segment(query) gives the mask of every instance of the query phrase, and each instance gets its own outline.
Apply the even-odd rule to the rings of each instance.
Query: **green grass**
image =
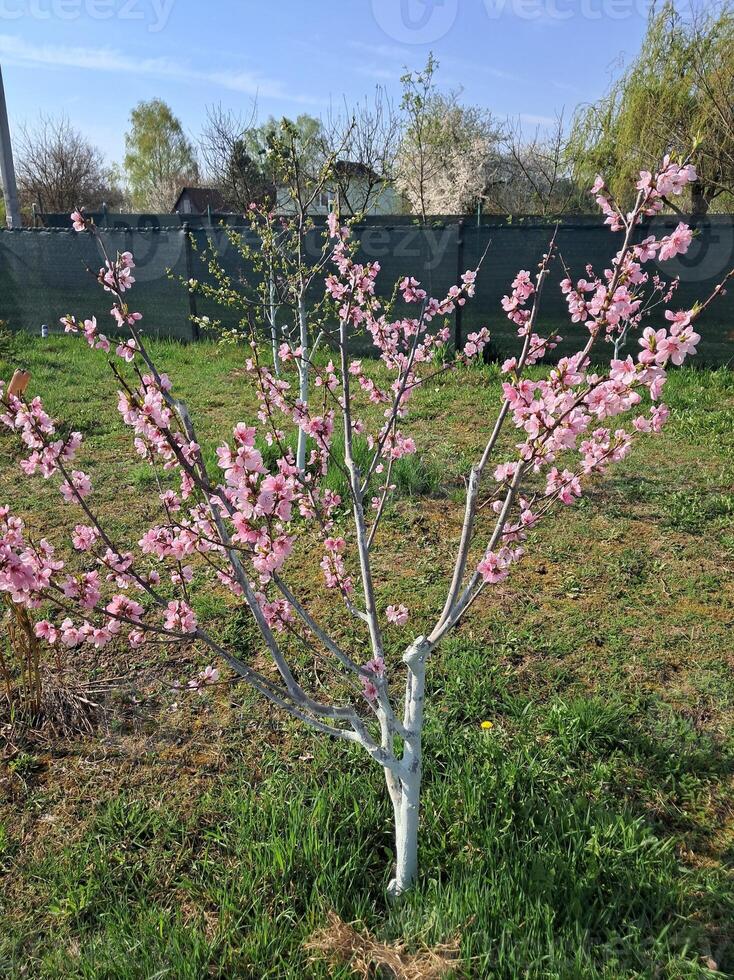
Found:
[[[734,375],[729,372],[675,371],[666,394],[673,418],[660,438],[641,441],[627,460],[594,485],[582,503],[545,526],[507,586],[478,603],[429,668],[420,886],[394,908],[384,901],[392,849],[389,808],[379,772],[360,753],[322,739],[264,706],[245,689],[229,689],[171,707],[149,678],[140,682],[141,706],[111,707],[110,730],[93,739],[27,746],[10,760],[0,781],[0,976],[42,978],[349,977],[309,958],[303,944],[332,911],[389,944],[404,938],[412,949],[458,941],[462,975],[484,978],[686,978],[734,975],[734,642],[734,528]],[[460,519],[461,478],[482,440],[500,385],[493,366],[437,381],[416,394],[408,431],[423,453],[395,467],[397,493],[374,556],[378,601],[405,600],[417,629],[440,609]],[[15,339],[10,354],[0,354],[0,377],[24,362],[49,406],[89,438],[98,505],[120,534],[133,537],[149,514],[149,476],[132,455],[109,394],[115,390],[103,361],[72,341]],[[237,351],[159,343],[155,351],[191,405],[210,464],[226,426],[255,415]],[[9,442],[1,437],[0,493],[33,522],[66,526],[75,518],[50,485],[15,480]],[[223,638],[245,650],[255,641],[250,623],[221,595],[208,590],[196,599],[199,612],[219,625]],[[336,635],[350,640],[354,623],[335,618]],[[302,570],[303,584],[318,606],[317,580]],[[408,630],[388,634],[392,654],[397,656]],[[327,478],[340,490],[338,467]]]

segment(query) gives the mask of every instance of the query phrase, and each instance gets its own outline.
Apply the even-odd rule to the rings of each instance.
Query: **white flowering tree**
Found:
[[[160,489],[160,517],[132,547],[116,539],[95,510],[91,479],[73,464],[83,439],[78,432],[62,437],[39,397],[26,397],[27,377],[19,377],[2,393],[1,423],[22,441],[24,478],[59,479],[62,496],[80,515],[70,540],[75,558],[44,537],[36,538],[8,506],[0,507],[0,589],[34,613],[36,635],[51,645],[103,647],[115,639],[139,646],[149,638],[175,646],[187,640],[207,651],[212,663],[192,683],[205,686],[226,669],[279,708],[331,738],[359,745],[383,771],[394,815],[395,857],[388,892],[396,897],[416,882],[427,663],[445,636],[507,576],[552,510],[578,500],[587,482],[630,453],[638,436],[660,431],[669,413],[661,399],[669,366],[695,353],[699,336],[693,327],[724,284],[693,309],[661,313],[657,329],[643,324],[646,291],[656,287],[646,265],[687,251],[693,234],[683,223],[670,235],[636,241],[639,223],[696,177],[692,167],[666,160],[659,174],[641,174],[634,210],[622,213],[600,179],[593,188],[608,223],[623,239],[608,271],[561,283],[573,320],[585,322],[589,336],[582,348],[546,372],[527,372],[560,338],[539,333],[540,299],[557,251],[553,241],[535,273],[519,272],[502,304],[519,332],[519,353],[503,365],[502,397],[479,458],[468,474],[463,526],[455,549],[443,607],[428,624],[414,624],[414,637],[396,663],[385,656],[387,631],[413,622],[397,582],[389,604],[378,603],[372,569],[380,528],[392,492],[391,469],[394,461],[417,450],[406,430],[413,393],[438,372],[464,369],[488,341],[486,329],[471,335],[464,351],[449,357],[444,317],[473,295],[476,272],[469,269],[443,299],[431,299],[412,277],[398,284],[409,315],[389,316],[375,296],[376,264],[357,264],[347,246],[348,231],[331,217],[331,267],[325,288],[338,310],[338,356],[324,367],[309,363],[322,395],[306,403],[284,378],[276,378],[255,344],[247,366],[259,399],[257,418],[238,423],[218,448],[219,477],[207,472],[193,421],[170,379],[146,347],[139,315],[127,302],[135,265],[130,252],[106,257],[98,279],[111,298],[114,323],[128,334],[118,345],[119,410],[140,455],[173,479],[175,489]],[[191,585],[196,565],[249,611],[271,666],[258,671],[241,651],[228,648],[199,615]],[[321,567],[325,588],[355,627],[347,642],[338,640],[316,616],[292,572],[297,537],[309,543],[299,557]],[[592,366],[595,345],[643,325],[638,351],[598,372]],[[303,643],[330,667],[331,685],[312,690],[296,654]],[[350,358],[350,340],[356,329],[369,333],[384,369],[373,377],[363,362]],[[94,319],[63,318],[67,330],[106,352],[112,348]],[[309,439],[310,450],[302,468],[284,442],[283,425],[295,424]],[[344,500],[323,483],[330,466],[342,470],[347,488]],[[269,469],[255,445],[258,433],[276,449],[277,462]],[[514,452],[497,455],[503,429],[514,432]],[[355,439],[366,439],[370,458],[361,467],[355,459]],[[99,234],[79,212],[72,215],[78,232]],[[300,362],[309,355],[296,346],[283,354]],[[337,430],[343,438],[343,456],[333,448]],[[378,410],[378,423],[368,422],[370,405]]]

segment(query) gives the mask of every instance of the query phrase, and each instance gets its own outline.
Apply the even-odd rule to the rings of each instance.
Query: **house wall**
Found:
[[[369,215],[381,215],[400,214],[404,211],[402,199],[393,186],[385,183],[381,190],[373,189],[365,212]],[[336,188],[326,188],[319,197],[309,209],[310,214],[324,216],[329,213],[336,196]],[[278,187],[276,193],[276,209],[279,214],[294,214],[293,202],[288,191],[285,187]],[[361,179],[354,179],[350,184],[350,189],[345,197],[358,203],[364,200],[367,192],[366,183]],[[349,213],[351,209],[342,193],[341,208],[342,213]]]

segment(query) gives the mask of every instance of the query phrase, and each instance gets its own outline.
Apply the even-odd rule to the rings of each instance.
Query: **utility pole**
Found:
[[[21,228],[21,221],[11,143],[8,119],[1,68],[0,69],[0,174],[5,202],[7,226],[11,229]]]

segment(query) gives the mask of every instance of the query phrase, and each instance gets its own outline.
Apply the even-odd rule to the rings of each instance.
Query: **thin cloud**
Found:
[[[353,49],[371,55],[372,57],[399,63],[401,69],[410,63],[416,61],[416,52],[399,46],[380,44],[372,44],[357,40],[350,40],[346,43]],[[468,69],[473,72],[504,81],[521,82],[521,77],[513,73],[488,65],[472,63],[465,60],[445,55],[439,55],[437,59],[439,66],[455,70],[459,69],[464,70]],[[357,69],[360,73],[386,79],[396,76],[386,68],[375,68],[371,66],[362,66]],[[385,74],[378,75],[378,71]]]
[[[172,59],[163,57],[146,59],[134,58],[113,49],[95,49],[80,47],[63,47],[47,45],[32,45],[9,35],[0,34],[0,57],[5,63],[21,67],[73,68],[87,70],[160,77],[186,83],[207,83],[214,86],[250,95],[283,100],[302,104],[321,105],[323,100],[289,92],[280,82],[265,78],[246,70],[232,70],[204,71],[184,65]]]
[[[382,68],[366,65],[359,65],[355,67],[356,73],[363,76],[386,82],[399,81],[400,75],[399,71]]]
[[[561,91],[564,91],[575,94],[581,93],[578,87],[567,83],[555,80],[552,80],[551,83],[553,87]]]
[[[492,66],[466,62],[467,61],[448,58],[444,60],[446,65],[466,69],[492,77],[504,81],[519,82],[523,81],[522,76],[499,69]]]
[[[518,116],[521,122],[531,125],[543,127],[550,127],[556,125],[557,120],[552,117],[525,113],[522,113]]]
[[[373,44],[353,39],[348,39],[347,44],[350,48],[367,53],[376,58],[387,58],[393,60],[400,60],[404,64],[409,60],[415,60],[416,53],[407,48],[399,46],[382,44]]]

